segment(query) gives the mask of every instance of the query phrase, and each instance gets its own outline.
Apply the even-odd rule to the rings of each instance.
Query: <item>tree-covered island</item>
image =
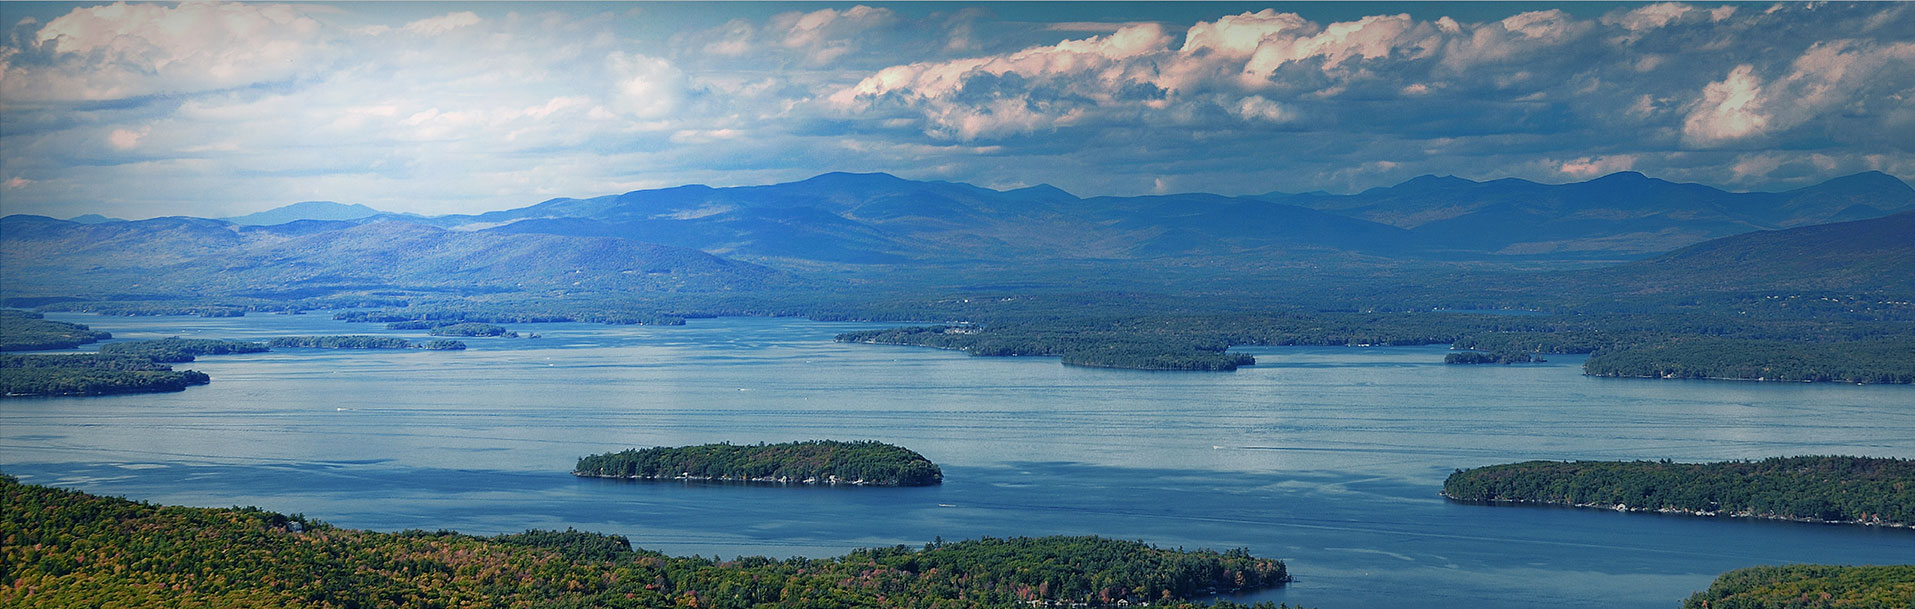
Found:
[[[889,486],[922,486],[942,483],[941,468],[918,453],[902,447],[871,441],[840,441],[816,440],[774,444],[736,445],[725,443],[678,447],[655,447],[581,457],[573,473],[577,476],[645,480],[699,480],[799,484]]]
[[[1849,523],[1903,527],[1915,525],[1915,460],[1834,456],[1804,456],[1710,463],[1576,461],[1572,462],[1534,461],[1455,471],[1444,483],[1442,494],[1451,500],[1488,503],[1541,504],[1714,516],[1719,515],[1816,522]]]
[[[572,531],[538,531],[481,538],[445,530],[387,533],[337,528],[315,520],[249,508],[200,508],[161,506],[28,484],[0,475],[0,606],[25,608],[94,606],[287,607],[562,607],[747,609],[760,607],[873,608],[944,608],[1113,607],[1148,602],[1157,607],[1238,609],[1244,606],[1225,601],[1202,605],[1194,601],[1216,594],[1279,587],[1291,580],[1283,561],[1254,557],[1247,551],[1169,550],[1137,542],[1094,537],[993,538],[858,550],[833,559],[677,557],[635,548],[622,536]]]

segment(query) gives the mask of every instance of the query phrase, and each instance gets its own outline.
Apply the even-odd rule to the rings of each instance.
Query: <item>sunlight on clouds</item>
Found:
[[[615,53],[607,58],[617,84],[615,105],[624,112],[641,119],[657,119],[667,117],[678,111],[687,93],[688,81],[686,75],[666,60],[637,54]]]
[[[1915,9],[1901,5],[1777,5],[1771,10],[1665,2],[1585,11],[1507,11],[1462,22],[1424,5],[1406,15],[1383,3],[1359,17],[1321,19],[1304,4],[1230,11],[1190,4],[1187,19],[1111,20],[1087,7],[1060,4],[1056,21],[1009,20],[977,7],[836,5],[748,18],[650,4],[640,13],[566,4],[480,4],[398,12],[380,4],[109,4],[75,9],[45,23],[21,22],[0,49],[0,106],[9,113],[2,160],[11,202],[155,198],[320,198],[394,206],[522,205],[513,192],[599,195],[621,185],[786,180],[834,170],[882,171],[999,184],[1053,183],[1085,194],[1148,193],[1158,181],[1236,192],[1364,188],[1425,173],[1577,180],[1624,169],[1712,183],[1806,182],[1820,173],[1915,168],[1906,142],[1915,140]],[[1751,155],[1750,147],[1790,150],[1786,158]]]
[[[8,66],[4,95],[9,99],[108,100],[155,94],[206,90],[293,77],[326,50],[320,24],[295,6],[264,4],[192,3],[175,6],[117,3],[110,5],[76,9],[41,28],[34,39],[52,52],[53,65],[25,71],[17,61]]]
[[[1563,174],[1578,180],[1584,180],[1609,174],[1633,169],[1637,161],[1636,155],[1588,156],[1562,162],[1557,170]]]

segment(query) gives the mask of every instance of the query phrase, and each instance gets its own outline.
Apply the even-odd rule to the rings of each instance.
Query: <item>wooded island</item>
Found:
[[[942,483],[941,468],[916,452],[897,446],[871,441],[850,442],[819,440],[773,444],[737,445],[722,443],[680,447],[656,447],[581,457],[573,473],[578,476],[644,480],[697,480],[800,484],[882,486],[922,486]]]
[[[1915,526],[1915,460],[1834,456],[1805,456],[1710,463],[1576,461],[1572,462],[1534,461],[1455,471],[1444,483],[1443,495],[1453,500],[1495,503],[1531,503],[1637,511],[1654,511],[1713,516],[1717,515],[1894,526]]]

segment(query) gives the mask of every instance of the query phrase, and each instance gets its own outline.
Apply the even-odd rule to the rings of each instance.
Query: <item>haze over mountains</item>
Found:
[[[1626,268],[1710,272],[1729,281],[1766,257],[1802,276],[1850,279],[1907,268],[1915,190],[1892,176],[1871,171],[1781,193],[1735,193],[1624,172],[1580,183],[1548,185],[1512,179],[1484,182],[1429,176],[1349,195],[1274,193],[1245,198],[1203,194],[1083,198],[1046,186],[1000,191],[959,183],[906,180],[885,174],[831,173],[787,184],[726,188],[693,185],[581,199],[560,198],[513,210],[422,218],[327,202],[307,202],[225,221],[185,218],[80,223],[25,215],[1,219],[0,257],[6,264],[9,296],[54,296],[82,285],[94,296],[125,292],[271,294],[424,289],[498,290],[723,291],[791,284],[791,271],[831,270],[841,277],[941,269],[1011,269],[1006,276],[1047,268],[1194,269],[1228,279],[1281,263],[1316,266],[1531,261],[1621,262],[1696,246]],[[1832,276],[1819,268],[1848,269]]]

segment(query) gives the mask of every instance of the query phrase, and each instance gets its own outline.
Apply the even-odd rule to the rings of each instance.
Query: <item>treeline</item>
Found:
[[[508,324],[575,322],[621,325],[684,325],[686,317],[678,315],[610,307],[568,306],[564,303],[535,300],[521,302],[496,304],[483,307],[457,308],[450,304],[406,309],[390,308],[378,311],[346,311],[335,314],[335,320],[355,322],[420,324],[406,329],[430,329],[424,322]]]
[[[1530,363],[1548,361],[1539,355],[1527,352],[1512,352],[1506,351],[1496,352],[1463,351],[1446,354],[1443,363],[1456,365],[1497,364]]]
[[[940,484],[942,480],[941,469],[922,455],[902,447],[871,441],[839,441],[819,440],[774,444],[736,445],[724,443],[679,447],[655,447],[581,457],[573,473],[582,476],[648,480],[683,479],[774,482],[812,484],[853,484],[891,486],[915,486]]]
[[[510,331],[500,326],[485,323],[473,322],[462,322],[453,324],[434,327],[428,330],[428,334],[434,336],[473,337],[497,337],[516,338],[520,335],[515,331]]]
[[[1682,605],[1682,609],[1904,609],[1915,606],[1915,565],[1861,566],[1789,565],[1754,567],[1735,570],[1720,575],[1707,590],[1693,594]]]
[[[1701,379],[1753,379],[1758,380],[1861,383],[1915,383],[1915,339],[1823,343],[1702,337],[1678,337],[1662,343],[1627,347],[1598,352],[1585,363],[1585,373],[1596,376]]]
[[[1402,346],[1448,344],[1454,349],[1487,352],[1499,363],[1533,361],[1541,354],[1595,354],[1586,372],[1603,375],[1629,369],[1627,376],[1662,376],[1604,362],[1636,362],[1645,353],[1659,354],[1689,370],[1709,370],[1708,378],[1760,378],[1786,372],[1794,380],[1909,383],[1915,368],[1915,325],[1899,321],[1774,318],[1744,319],[1710,312],[1677,310],[1654,314],[1558,315],[1506,315],[1435,312],[1301,312],[1188,315],[1093,316],[1060,312],[1039,319],[1011,318],[961,325],[949,324],[842,333],[838,341],[937,347],[983,356],[1041,355],[1066,357],[1073,364],[1134,368],[1226,370],[1248,363],[1226,350],[1233,346]],[[1479,362],[1481,357],[1457,353],[1452,363]]]
[[[18,351],[66,349],[111,338],[111,333],[91,330],[88,326],[44,319],[41,313],[10,309],[0,309],[0,351]]]
[[[1535,503],[1625,509],[1632,511],[1659,511],[1816,521],[1915,526],[1915,460],[1833,456],[1806,456],[1698,464],[1648,461],[1620,462],[1592,461],[1561,462],[1535,461],[1455,471],[1443,484],[1443,495],[1458,501]]]
[[[86,354],[9,355],[0,355],[0,393],[8,397],[33,396],[96,395],[182,391],[188,386],[208,384],[208,375],[192,370],[176,370],[141,356]]]
[[[675,557],[631,548],[622,537],[545,530],[483,539],[447,531],[384,533],[336,528],[317,521],[247,508],[222,509],[163,507],[0,479],[0,605],[11,607],[144,606],[373,607],[694,607],[720,609],[767,607],[820,608],[1024,608],[1032,600],[1112,606],[1123,600],[1173,607],[1235,609],[1236,603],[1196,604],[1192,600],[1217,592],[1257,590],[1290,581],[1285,564],[1237,550],[1227,552],[1166,550],[1136,542],[1087,537],[989,539],[865,550],[830,559],[741,557],[734,560]]]
[[[133,355],[147,358],[155,362],[170,363],[193,362],[198,355],[210,355],[265,352],[269,350],[268,344],[236,340],[186,339],[175,336],[161,339],[133,341],[103,344],[98,351],[103,354]]]
[[[393,337],[384,337],[361,335],[349,336],[297,336],[273,338],[267,343],[273,347],[340,349],[404,349],[412,347],[412,343],[405,339]]]
[[[1256,363],[1254,357],[1246,354],[1226,352],[1228,345],[1216,341],[1204,342],[1176,336],[1142,336],[1102,331],[1074,331],[1054,333],[1039,331],[1020,332],[1015,330],[988,331],[977,326],[955,326],[939,325],[841,333],[834,338],[839,342],[923,346],[963,351],[975,356],[1057,356],[1065,365],[1152,370],[1227,371]]]

